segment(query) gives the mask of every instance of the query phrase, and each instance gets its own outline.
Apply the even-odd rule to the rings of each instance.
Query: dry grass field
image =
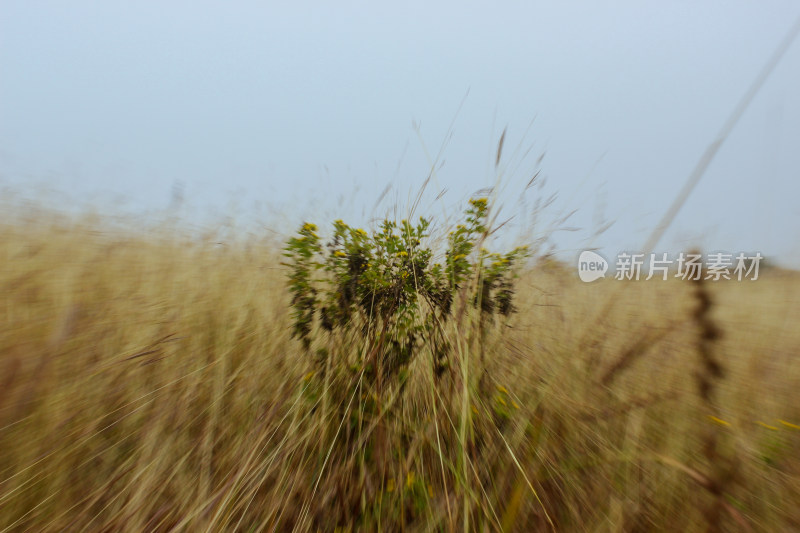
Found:
[[[0,228],[0,532],[159,531],[798,531],[800,522],[800,275],[780,270],[763,271],[758,281],[690,283],[679,280],[581,283],[573,272],[548,264],[527,268],[518,283],[515,315],[491,328],[478,346],[468,320],[450,326],[450,369],[439,378],[432,375],[429,352],[422,350],[409,364],[406,381],[379,397],[339,375],[321,376],[291,332],[290,303],[279,243],[251,238],[190,238],[171,227],[144,231],[108,230],[102,219],[74,219],[41,213]],[[362,350],[344,336],[333,340],[342,352]],[[382,468],[375,468],[378,443],[388,451]],[[712,305],[698,311],[699,302],[708,296]]]

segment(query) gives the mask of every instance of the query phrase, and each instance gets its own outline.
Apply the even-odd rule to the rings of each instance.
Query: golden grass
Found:
[[[319,376],[298,342],[289,338],[288,298],[277,246],[245,238],[219,245],[214,238],[190,239],[169,228],[154,232],[104,232],[102,222],[41,217],[0,227],[0,531],[271,531],[275,530],[494,531],[692,531],[705,530],[717,469],[701,448],[713,431],[719,457],[735,457],[735,471],[724,487],[721,530],[787,531],[800,529],[800,367],[796,358],[800,350],[800,278],[792,273],[764,272],[758,281],[705,283],[714,300],[709,314],[723,334],[712,346],[727,375],[716,383],[714,413],[698,395],[694,375],[700,368],[692,286],[681,281],[617,282],[580,283],[572,272],[533,268],[522,277],[517,298],[519,313],[490,333],[485,341],[487,388],[476,385],[483,370],[473,342],[453,329],[452,373],[435,381],[425,350],[410,365],[407,384],[375,399],[335,375]],[[378,476],[372,468],[376,432],[389,446],[386,471]],[[596,316],[611,297],[617,300],[607,317]],[[369,427],[374,402],[384,417]],[[359,350],[340,338],[340,349]]]

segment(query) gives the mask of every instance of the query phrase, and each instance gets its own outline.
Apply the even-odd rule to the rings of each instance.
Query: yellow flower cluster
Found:
[[[487,198],[480,198],[476,199],[471,199],[469,203],[475,207],[484,208],[487,206],[488,202]]]
[[[504,406],[508,406],[505,396],[508,396],[514,409],[521,409],[518,403],[512,399],[507,388],[501,385],[498,385],[497,388],[498,393],[497,398],[498,403]]]

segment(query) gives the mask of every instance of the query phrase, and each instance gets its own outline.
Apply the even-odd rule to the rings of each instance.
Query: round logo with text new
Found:
[[[578,274],[582,282],[592,282],[600,278],[603,278],[608,270],[608,262],[601,256],[595,252],[587,250],[581,253],[578,260]]]

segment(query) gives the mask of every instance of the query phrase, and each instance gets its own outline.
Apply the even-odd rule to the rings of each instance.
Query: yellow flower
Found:
[[[404,257],[408,255],[406,251],[399,251],[401,252],[397,252],[397,256],[400,257]]]
[[[520,407],[516,402],[512,400],[512,405],[515,409],[519,409]]]
[[[474,206],[477,207],[486,207],[486,206],[488,202],[487,198],[479,198],[477,199],[471,199],[469,203]]]
[[[367,232],[364,230],[360,228],[356,230],[356,232],[357,234],[363,237],[365,237],[367,236]]]
[[[315,224],[311,223],[304,223],[303,227],[302,225],[302,230],[305,231],[309,232],[313,232],[317,230],[317,226]]]
[[[497,390],[502,393],[507,394],[508,394],[508,390],[503,386],[497,386]]]
[[[730,423],[716,417],[712,415],[709,415],[709,418],[711,421],[723,426],[730,426]]]
[[[306,382],[311,381],[309,380],[313,377],[314,373],[312,370],[311,372],[309,372],[303,377],[303,381]]]
[[[337,257],[343,258],[347,256],[346,255],[343,251],[339,250],[336,250],[333,254]]]

